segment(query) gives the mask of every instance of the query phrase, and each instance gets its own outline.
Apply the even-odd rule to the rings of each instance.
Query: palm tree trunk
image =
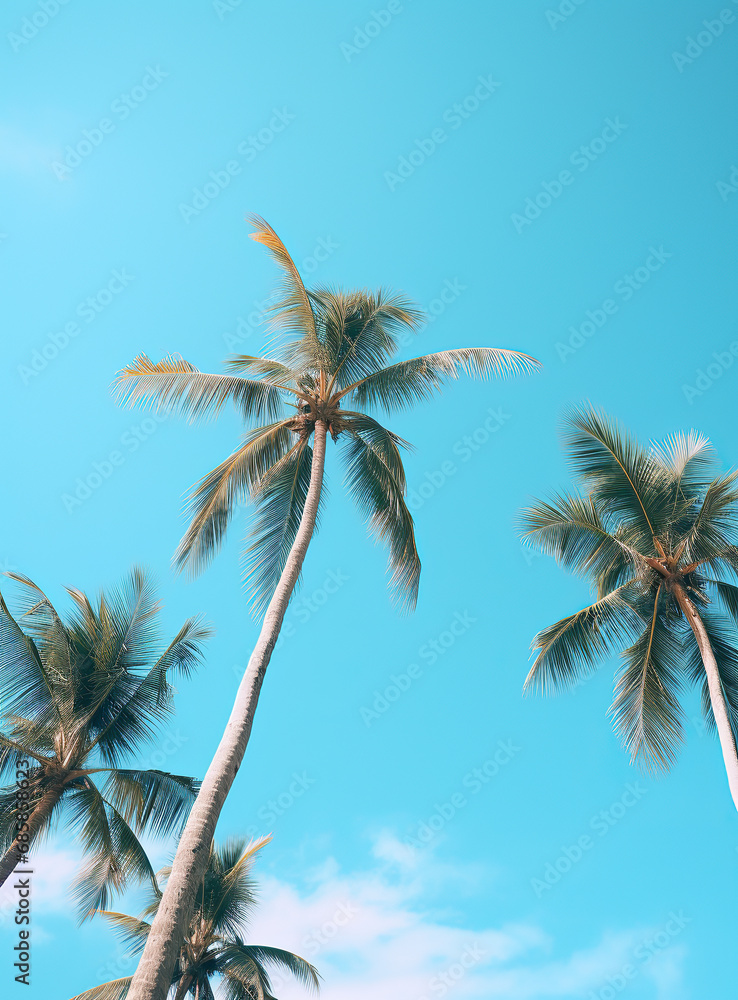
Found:
[[[691,627],[701,655],[707,678],[711,705],[716,724],[731,793],[734,804],[738,810],[738,753],[728,711],[719,671],[706,629],[696,609],[684,590],[680,587],[675,587],[674,592],[680,607]]]
[[[0,860],[0,885],[1,887],[15,869],[19,861],[51,815],[55,807],[63,795],[64,787],[56,784],[48,787],[45,791],[30,815],[28,823],[28,840],[23,841],[23,847],[16,838]]]
[[[193,909],[196,892],[207,866],[216,824],[226,797],[232,785],[246,749],[264,676],[275,645],[314,530],[322,486],[325,457],[327,425],[320,419],[315,426],[310,483],[299,527],[283,571],[267,610],[259,637],[240,685],[230,717],[218,748],[204,779],[179,843],[172,869],[128,994],[128,1000],[165,1000],[170,984],[176,958]]]

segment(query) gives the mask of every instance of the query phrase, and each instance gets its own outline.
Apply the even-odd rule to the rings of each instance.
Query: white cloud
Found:
[[[498,926],[470,926],[463,918],[463,896],[468,896],[472,882],[483,889],[491,874],[477,865],[458,866],[440,862],[431,851],[410,851],[390,833],[384,832],[374,841],[372,865],[365,870],[346,872],[330,857],[296,883],[257,871],[261,901],[247,935],[251,942],[291,949],[316,964],[323,978],[321,1000],[431,1000],[448,996],[450,1000],[570,1000],[571,996],[609,996],[608,979],[628,966],[655,1000],[680,1000],[686,948],[671,929],[665,937],[663,928],[637,928],[603,934],[598,943],[558,958],[554,939],[533,922],[503,923]],[[79,863],[78,853],[54,842],[36,854],[33,899],[36,913],[71,912],[67,889]],[[306,990],[286,977],[274,976],[279,1000],[305,1000]],[[158,861],[171,852],[161,844],[151,845]],[[10,881],[0,892],[0,913],[4,898],[12,900]],[[129,897],[118,908],[136,911],[136,903]],[[116,958],[116,942],[111,934],[109,958]],[[648,960],[641,959],[643,942],[648,942]],[[650,944],[654,940],[669,940],[663,947]]]

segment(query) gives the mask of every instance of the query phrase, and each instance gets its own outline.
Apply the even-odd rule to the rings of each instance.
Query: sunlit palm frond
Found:
[[[248,498],[264,476],[288,451],[294,437],[288,426],[289,419],[256,429],[248,434],[244,444],[226,460],[208,474],[193,490],[187,500],[188,513],[192,515],[192,521],[175,555],[175,564],[178,569],[189,568],[193,574],[203,570],[220,547],[236,506]]]
[[[133,977],[129,976],[102,984],[84,992],[72,998],[72,1000],[124,1000],[127,996]]]
[[[321,351],[311,299],[304,285],[295,262],[274,230],[264,219],[257,215],[251,215],[248,220],[256,228],[250,237],[265,246],[280,269],[283,277],[280,292],[280,299],[272,309],[272,324],[275,329],[295,339],[281,345],[284,358],[289,366],[308,367],[320,363]]]
[[[732,541],[738,529],[738,470],[714,479],[708,487],[693,523],[684,535],[683,544],[684,561],[714,563],[731,559]]]
[[[272,838],[268,836],[248,843],[240,838],[234,838],[214,847],[210,868],[217,876],[208,892],[207,879],[203,912],[219,935],[237,935],[250,918],[257,903],[257,887],[252,875],[252,869],[258,854]]]
[[[680,648],[674,641],[674,630],[667,617],[663,589],[657,588],[655,596],[650,598],[650,607],[641,610],[642,618],[649,614],[643,630],[635,642],[623,652],[624,665],[618,676],[614,701],[611,710],[616,729],[631,757],[631,761],[640,763],[646,770],[668,769],[676,759],[676,750],[683,740],[682,711],[679,700],[681,688],[680,671]]]
[[[398,445],[399,439],[376,422],[364,417],[360,422],[356,416],[348,426],[349,436],[343,449],[346,468],[346,485],[361,510],[368,516],[370,524],[378,539],[389,546],[390,584],[401,607],[411,611],[417,600],[421,565],[417,550],[412,516],[405,502],[405,477]]]
[[[122,405],[140,404],[164,412],[173,412],[191,419],[216,416],[227,402],[231,402],[247,421],[276,420],[282,411],[282,392],[267,381],[248,379],[231,375],[212,374],[201,372],[188,362],[171,355],[156,364],[143,353],[118,374],[114,385]]]
[[[439,391],[448,380],[459,378],[462,374],[483,379],[530,372],[540,367],[539,362],[525,354],[509,350],[490,348],[464,348],[439,352],[401,362],[356,380],[353,385],[345,387],[354,406],[378,406],[389,412],[413,405],[430,398]]]
[[[589,674],[601,659],[624,641],[634,636],[643,623],[631,604],[631,584],[625,584],[593,604],[539,632],[531,647],[539,652],[525,682],[525,688],[538,687],[545,692],[572,685]]]

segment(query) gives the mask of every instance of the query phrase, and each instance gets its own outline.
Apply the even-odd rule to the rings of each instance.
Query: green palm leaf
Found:
[[[681,688],[679,664],[681,651],[674,641],[673,629],[668,619],[663,590],[657,587],[655,598],[649,602],[651,606],[642,608],[641,616],[649,615],[646,626],[637,639],[623,654],[625,664],[617,679],[615,698],[611,710],[617,731],[630,754],[632,762],[640,762],[646,769],[669,768],[676,758],[676,750],[683,740],[682,711],[679,701]]]
[[[619,644],[631,637],[643,623],[638,614],[631,605],[632,589],[630,584],[626,584],[602,597],[593,604],[539,632],[532,644],[533,650],[540,650],[525,682],[525,688],[538,687],[545,691],[570,686],[589,674],[601,658],[607,655]]]
[[[133,976],[129,976],[94,987],[72,998],[72,1000],[124,1000],[127,996]]]
[[[464,348],[439,352],[399,363],[359,378],[343,390],[356,406],[380,406],[388,412],[414,405],[433,396],[449,379],[457,379],[462,374],[483,379],[530,372],[540,367],[540,363],[527,355],[512,351],[492,348]]]
[[[343,450],[346,468],[346,481],[349,491],[362,511],[368,516],[371,527],[377,538],[389,547],[390,584],[401,607],[412,610],[417,600],[421,565],[416,546],[413,521],[404,499],[406,485],[399,448],[400,439],[370,418],[356,414],[349,417],[348,429],[349,437]]]
[[[312,449],[306,439],[301,439],[264,475],[253,495],[256,509],[251,533],[253,540],[246,552],[247,569],[246,580],[252,598],[254,615],[260,616],[265,610],[283,570],[297,533],[310,484],[312,461]]]
[[[200,482],[188,498],[188,511],[192,516],[192,521],[175,555],[175,565],[180,569],[187,567],[194,573],[203,569],[220,547],[235,507],[250,496],[267,473],[289,450],[293,437],[288,425],[289,419],[256,429],[248,434],[244,444]]]
[[[176,835],[180,833],[200,786],[200,781],[189,777],[153,770],[116,769],[110,772],[105,787],[105,797],[122,815],[127,823],[133,822],[139,832],[145,829],[155,835]]]
[[[276,419],[280,414],[282,407],[281,391],[266,381],[231,376],[203,373],[184,360],[171,355],[154,364],[147,356],[142,354],[119,373],[114,387],[123,405],[138,404],[155,408],[160,411],[177,413],[192,420],[199,417],[217,415],[226,402],[231,402],[247,420]]]

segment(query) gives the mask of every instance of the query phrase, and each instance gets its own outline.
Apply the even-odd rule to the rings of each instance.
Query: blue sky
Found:
[[[311,282],[401,289],[431,312],[431,320],[403,356],[454,346],[489,345],[528,350],[546,365],[538,376],[502,384],[453,383],[443,397],[390,423],[418,449],[406,462],[424,569],[419,606],[413,617],[398,617],[386,594],[383,552],[374,547],[344,494],[335,455],[328,460],[330,500],[265,684],[251,746],[220,821],[219,834],[275,833],[263,856],[264,910],[253,935],[312,956],[326,977],[325,997],[455,997],[695,999],[733,997],[734,902],[738,881],[738,831],[716,742],[701,730],[697,698],[687,695],[688,741],[672,774],[656,781],[631,769],[607,721],[614,662],[571,694],[548,700],[520,696],[535,631],[587,602],[587,588],[545,559],[523,551],[513,529],[517,510],[531,497],[568,483],[557,431],[564,408],[588,399],[617,416],[645,441],[695,426],[713,440],[725,467],[735,464],[737,141],[733,98],[738,80],[738,10],[731,0],[584,2],[394,3],[326,0],[318,5],[199,0],[113,5],[6,0],[1,12],[0,260],[5,333],[0,388],[3,418],[0,564],[25,571],[61,601],[64,584],[93,590],[116,583],[136,561],[157,572],[170,631],[189,614],[202,612],[217,628],[204,669],[181,687],[171,733],[146,750],[152,765],[200,775],[212,755],[257,631],[240,584],[244,514],[214,565],[193,584],[173,575],[169,561],[183,530],[181,495],[239,441],[235,415],[197,427],[119,409],[108,390],[116,371],[136,355],[178,352],[202,369],[216,370],[230,352],[259,353],[267,339],[260,314],[276,279],[271,261],[249,238],[243,216],[256,211],[272,222]],[[34,981],[26,996],[64,999],[127,967],[104,925],[75,929],[63,891],[74,864],[74,846],[57,839],[38,860]],[[567,871],[548,889],[536,883],[556,862]],[[395,676],[406,690],[383,702]],[[8,943],[2,975],[11,980]]]

